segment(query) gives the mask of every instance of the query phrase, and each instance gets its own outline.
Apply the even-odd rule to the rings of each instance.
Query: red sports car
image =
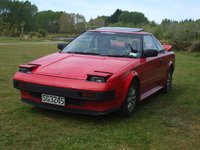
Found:
[[[58,44],[59,52],[43,57],[24,65],[20,65],[18,70],[14,76],[13,81],[14,87],[20,90],[22,101],[29,104],[45,108],[63,111],[95,115],[101,115],[115,111],[119,111],[124,116],[130,116],[134,111],[136,107],[136,103],[143,100],[147,97],[160,90],[166,92],[170,91],[172,84],[172,77],[175,66],[175,54],[171,50],[172,46],[168,45],[161,45],[159,41],[150,33],[144,32],[138,28],[108,27],[103,27],[96,29],[87,31],[76,38],[67,44]]]

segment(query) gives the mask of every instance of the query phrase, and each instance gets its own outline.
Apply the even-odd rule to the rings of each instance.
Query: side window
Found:
[[[158,49],[159,52],[163,52],[164,50],[159,41],[154,37],[154,40]]]
[[[145,35],[143,38],[143,49],[145,50],[149,49],[153,49],[158,50],[157,46],[152,36],[150,35]]]

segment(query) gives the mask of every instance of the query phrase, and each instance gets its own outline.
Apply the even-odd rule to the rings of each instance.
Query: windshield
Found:
[[[73,53],[82,54],[95,55],[119,57],[138,57],[141,47],[141,36],[137,34],[120,33],[108,32],[103,32],[89,31],[84,33],[71,42],[64,48],[62,52]]]

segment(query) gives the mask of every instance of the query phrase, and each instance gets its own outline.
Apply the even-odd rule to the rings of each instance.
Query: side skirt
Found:
[[[147,91],[141,95],[140,101],[144,100],[146,98],[155,93],[163,88],[162,86],[158,86],[154,87],[155,88],[148,90],[150,91]]]

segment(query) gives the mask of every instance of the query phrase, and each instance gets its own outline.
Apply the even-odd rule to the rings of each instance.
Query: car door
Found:
[[[154,37],[151,35],[144,35],[143,38],[143,49],[144,51],[149,49],[153,49],[158,51],[159,52],[158,56],[155,57],[141,58],[141,64],[138,70],[138,72],[139,72],[142,84],[140,85],[142,85],[141,90],[142,88],[142,92],[145,92],[159,85],[160,80],[161,82],[162,74],[162,64],[163,60],[162,56],[162,52],[161,52],[156,44]]]
[[[151,37],[153,38],[158,49],[158,58],[160,62],[159,65],[159,70],[160,80],[163,81],[164,77],[165,79],[168,72],[168,58],[166,52],[158,40],[153,36]]]

